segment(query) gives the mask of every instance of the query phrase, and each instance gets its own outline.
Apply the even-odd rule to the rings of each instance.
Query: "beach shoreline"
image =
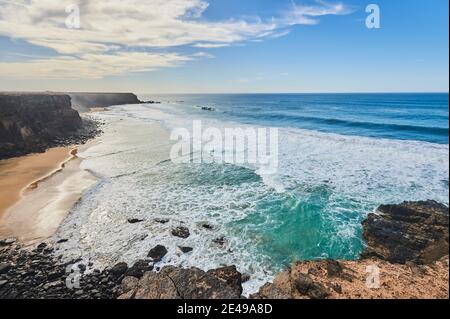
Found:
[[[54,234],[73,206],[81,197],[84,191],[95,183],[96,179],[89,173],[80,169],[81,159],[77,156],[80,146],[49,148],[45,153],[33,154],[0,161],[0,187],[5,195],[0,202],[0,238],[15,238],[25,245],[33,245],[49,238]],[[83,149],[89,147],[85,145]]]
[[[31,188],[36,187],[39,181],[47,178],[63,168],[64,163],[72,157],[71,153],[74,148],[68,147],[55,147],[50,149],[43,153],[30,154],[0,161],[0,187],[4,195],[0,201],[0,217],[4,216],[5,212],[21,199],[26,191]]]

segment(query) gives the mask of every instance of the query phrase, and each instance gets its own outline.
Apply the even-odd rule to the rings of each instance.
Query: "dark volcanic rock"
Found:
[[[133,218],[132,219],[128,219],[128,223],[133,224],[142,222],[145,220]]]
[[[184,253],[188,253],[194,250],[193,249],[192,247],[184,247],[180,246],[179,249]]]
[[[172,230],[172,235],[178,237],[185,239],[189,237],[190,236],[190,232],[188,228],[181,226]]]
[[[112,268],[111,269],[111,274],[116,278],[118,278],[126,273],[128,269],[128,265],[126,263],[122,262],[117,264]]]
[[[145,272],[152,271],[153,269],[153,265],[150,265],[148,261],[143,260],[139,260],[126,272],[126,276],[130,276],[138,278],[141,278]]]
[[[228,271],[218,270],[219,278],[214,271],[206,273],[198,268],[183,269],[171,266],[163,268],[160,273],[152,272],[146,272],[142,278],[138,282],[130,277],[126,277],[122,282],[122,290],[123,294],[118,298],[123,299],[241,299],[241,287],[237,287],[232,284],[236,275],[233,271]],[[233,275],[233,278],[226,278],[227,274]]]
[[[364,237],[367,242],[367,249],[362,253],[362,258],[376,257],[394,263],[401,263],[412,262],[418,264],[428,264],[438,260],[449,253],[449,208],[432,200],[422,202],[406,202],[399,205],[381,205],[378,210],[379,214],[370,214],[367,219],[363,222],[364,232]]]
[[[157,247],[152,248],[148,254],[148,257],[152,258],[154,262],[158,262],[167,254],[167,250],[164,246],[160,245],[155,246]]]
[[[47,246],[31,251],[22,249],[19,245],[13,244],[0,250],[0,259],[6,266],[1,266],[4,271],[0,273],[0,299],[9,299],[13,298],[26,299],[115,299],[118,295],[121,281],[123,276],[117,278],[107,270],[103,271],[95,271],[90,274],[84,274],[83,270],[87,266],[75,266],[81,260],[75,260],[69,263],[62,263],[59,258],[54,257],[50,252],[51,247]]]
[[[7,263],[0,263],[0,274],[6,273],[11,267],[11,265]]]

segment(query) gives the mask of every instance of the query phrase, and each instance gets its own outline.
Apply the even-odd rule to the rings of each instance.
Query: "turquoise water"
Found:
[[[168,248],[168,254],[160,263],[207,269],[234,263],[241,272],[251,274],[252,278],[244,287],[246,293],[253,292],[278,272],[295,261],[321,258],[356,259],[364,248],[361,221],[381,204],[415,200],[433,199],[448,204],[449,188],[448,94],[374,94],[362,95],[326,94],[322,95],[229,95],[141,96],[144,100],[160,100],[162,104],[118,106],[95,116],[106,122],[105,131],[98,144],[79,156],[85,158],[81,166],[99,176],[100,182],[85,195],[61,229],[60,237],[72,239],[66,244],[68,252],[76,251],[94,260],[131,262],[145,257],[151,247],[161,243]],[[170,143],[168,136],[173,128],[191,128],[193,120],[201,119],[205,127],[279,127],[279,168],[273,175],[260,174],[257,165],[207,164],[175,164],[169,160]],[[169,233],[171,229],[182,224],[190,229],[192,235],[186,240],[175,238]],[[193,253],[180,254],[179,245],[194,247]],[[141,218],[147,222],[131,225],[126,222],[127,218]],[[168,224],[153,223],[155,218],[169,218]],[[204,111],[199,106],[215,107],[215,112]],[[226,240],[224,245],[218,245],[215,240],[221,236]],[[212,231],[201,227],[206,222],[215,227]]]

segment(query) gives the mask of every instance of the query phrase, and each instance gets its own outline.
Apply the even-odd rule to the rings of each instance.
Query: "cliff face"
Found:
[[[0,159],[23,155],[28,153],[45,151],[49,147],[58,145],[82,127],[83,124],[78,112],[71,108],[71,100],[68,95],[60,94],[44,94],[2,93],[0,96]]]
[[[87,112],[90,108],[101,107],[106,107],[115,105],[136,104],[141,103],[135,94],[129,93],[68,93],[72,99],[72,107],[76,110],[80,112]]]

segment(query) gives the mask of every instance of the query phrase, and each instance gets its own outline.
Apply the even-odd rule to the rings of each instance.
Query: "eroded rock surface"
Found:
[[[448,284],[449,222],[448,207],[433,201],[424,201],[420,202],[407,202],[397,205],[381,205],[377,214],[370,214],[363,223],[364,237],[367,241],[367,247],[358,261],[340,261],[328,260],[299,262],[277,276],[273,282],[265,285],[251,298],[274,299],[282,299],[291,298],[295,299],[350,298],[374,298],[378,299],[387,298],[449,298]]]
[[[362,253],[362,258],[376,257],[394,263],[403,263],[410,262],[418,264],[429,264],[436,261],[449,254],[449,208],[434,201],[423,201],[421,202],[405,202],[399,205],[383,205],[379,207],[377,214],[369,214],[368,218],[363,222],[364,232],[364,237],[367,242],[367,249]]]
[[[122,283],[122,293],[119,299],[237,299],[241,298],[242,289],[241,282],[241,274],[237,271],[235,267],[228,267],[205,272],[197,268],[183,269],[171,266],[166,266],[159,273],[153,272],[146,272],[143,277],[139,280],[133,277],[125,277]]]

